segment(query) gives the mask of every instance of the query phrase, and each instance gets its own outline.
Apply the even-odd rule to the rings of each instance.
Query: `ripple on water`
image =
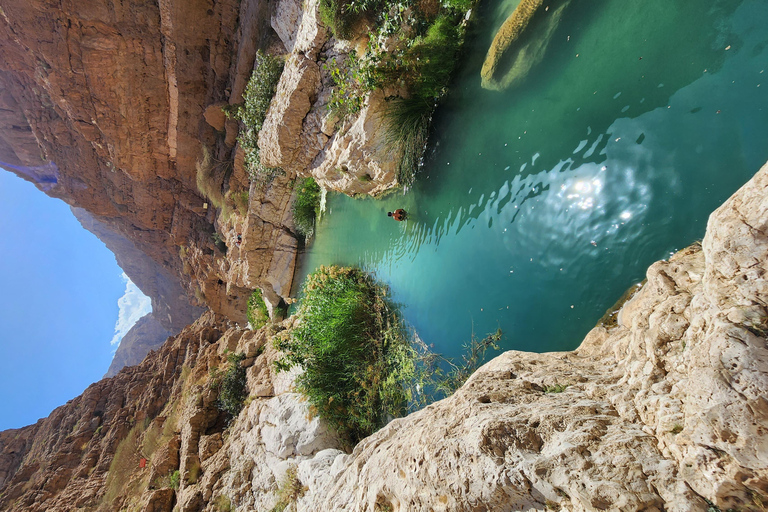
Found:
[[[405,315],[427,343],[435,343],[437,351],[456,354],[473,329],[478,336],[500,327],[507,333],[504,348],[541,351],[571,349],[629,286],[642,279],[648,265],[702,236],[708,214],[751,176],[768,157],[768,87],[758,87],[768,50],[759,44],[768,20],[768,2],[753,0],[718,3],[718,9],[701,9],[697,0],[677,0],[675,10],[664,0],[647,0],[641,3],[607,0],[598,7],[591,2],[575,2],[559,29],[567,38],[553,39],[545,64],[534,69],[513,94],[480,91],[477,73],[489,41],[478,41],[478,51],[469,50],[467,63],[445,108],[437,113],[435,139],[424,171],[409,194],[362,202],[336,196],[329,198],[329,215],[319,224],[317,237],[298,276],[322,263],[364,264],[391,285],[394,299],[404,304]],[[406,223],[395,223],[383,213],[401,206],[413,214]],[[489,6],[488,30],[498,21]],[[500,8],[497,15],[503,20],[509,14]]]

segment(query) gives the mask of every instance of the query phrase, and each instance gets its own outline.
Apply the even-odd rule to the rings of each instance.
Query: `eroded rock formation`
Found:
[[[384,115],[385,95],[383,91],[378,91],[367,96],[359,112],[349,115],[343,119],[329,109],[334,82],[331,75],[334,69],[346,70],[348,56],[353,49],[365,48],[367,35],[362,35],[351,41],[338,41],[331,37],[329,31],[319,23],[319,0],[312,0],[302,3],[295,0],[279,0],[271,24],[290,54],[259,138],[262,159],[267,166],[283,168],[289,175],[312,176],[322,187],[350,195],[363,194],[376,195],[397,186],[397,169],[402,151],[387,144]]]
[[[245,323],[246,300],[253,289],[261,288],[273,307],[289,296],[298,244],[290,214],[291,178],[297,174],[315,177],[324,187],[352,194],[376,194],[396,185],[397,152],[386,148],[382,127],[383,94],[371,95],[359,114],[342,121],[327,109],[333,83],[325,60],[332,59],[342,67],[353,45],[334,40],[318,20],[318,2],[252,0],[196,1],[165,0],[139,4],[102,0],[75,5],[36,0],[4,6],[0,14],[0,164],[74,207],[79,220],[111,248],[126,273],[152,301],[155,320],[172,332],[177,332],[208,307],[234,321]],[[240,103],[259,47],[277,53],[289,52],[286,68],[260,137],[264,162],[285,168],[289,176],[262,187],[251,187],[243,166],[242,151],[236,148],[237,121],[225,119],[221,108]],[[250,196],[247,208],[218,211],[196,186],[196,165],[208,153],[215,180],[211,187],[221,192],[230,208],[235,197]],[[364,36],[352,44],[365,45]]]

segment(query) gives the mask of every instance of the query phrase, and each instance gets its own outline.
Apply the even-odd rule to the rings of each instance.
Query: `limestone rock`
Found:
[[[40,0],[4,5],[0,25],[0,127],[0,155],[11,171],[36,184],[40,189],[85,213],[78,217],[112,249],[125,272],[152,301],[156,321],[175,334],[201,314],[203,303],[241,323],[244,302],[254,286],[228,286],[227,267],[232,264],[215,246],[211,237],[218,226],[215,211],[195,186],[195,165],[206,145],[216,160],[228,160],[237,130],[231,121],[223,123],[219,105],[239,103],[252,69],[257,46],[270,46],[269,3],[255,0],[224,0],[214,3],[173,0],[125,5],[108,0],[95,0],[87,5],[73,4],[50,5]],[[235,170],[229,180],[243,188],[243,173]],[[279,224],[284,212],[274,222],[276,230],[289,229]],[[216,131],[228,130],[225,142]],[[269,256],[269,247],[263,248],[261,256]]]
[[[484,366],[452,397],[392,423],[358,445],[351,457],[338,459],[345,467],[314,508],[370,510],[388,505],[397,510],[541,510],[555,506],[570,510],[705,510],[708,501],[722,509],[748,507],[765,500],[768,479],[767,410],[763,391],[768,383],[768,348],[758,318],[766,318],[764,270],[768,248],[768,166],[711,216],[703,247],[692,247],[650,267],[645,286],[620,310],[619,325],[609,330],[598,325],[576,351],[570,353],[536,354],[506,352]],[[744,309],[743,324],[732,324],[733,308]],[[568,385],[562,393],[547,393],[555,384]]]
[[[285,393],[267,401],[259,417],[259,422],[262,426],[262,438],[266,451],[281,459],[286,459],[297,455],[308,456],[335,444],[333,437],[325,434],[327,429],[317,417],[310,417],[307,404],[301,396],[295,393]]]
[[[216,433],[211,435],[201,437],[199,445],[199,457],[202,462],[204,462],[217,452],[223,445],[221,433]]]
[[[175,497],[175,493],[173,489],[169,488],[161,489],[153,491],[149,498],[147,505],[144,507],[143,512],[171,512]]]
[[[320,83],[320,75],[317,63],[301,55],[292,54],[286,63],[259,137],[260,158],[266,167],[279,167],[293,173],[304,168],[308,162],[296,161],[302,147],[302,129],[304,120],[317,96]]]
[[[150,461],[151,470],[149,480],[151,482],[156,482],[166,477],[179,467],[179,450],[181,442],[180,436],[174,435],[167,444],[159,448]],[[162,423],[169,420],[165,418]]]
[[[165,329],[154,314],[150,313],[139,319],[121,340],[105,377],[115,376],[119,370],[126,366],[136,365],[142,361],[149,351],[159,348],[169,336],[177,332]]]
[[[387,143],[385,130],[383,126],[383,111],[385,107],[384,92],[376,91],[368,97],[362,110],[348,129],[337,132],[329,141],[323,152],[316,157],[309,171],[320,185],[327,189],[341,191],[349,195],[362,194],[376,195],[389,189],[397,184],[396,174],[401,152]]]
[[[271,20],[271,25],[279,37],[288,53],[293,51],[297,35],[297,30],[302,20],[303,15],[302,2],[298,0],[279,0],[276,4]]]
[[[269,337],[288,336],[299,320],[293,318],[255,332],[225,325],[224,319],[208,313],[142,362],[88,388],[84,394],[31,427],[0,434],[0,507],[37,512],[95,508],[105,495],[105,483],[117,496],[111,503],[115,509],[131,508],[154,494],[147,488],[137,497],[107,477],[117,446],[141,429],[136,441],[144,446],[153,433],[174,432],[167,447],[178,446],[181,487],[178,494],[178,510],[213,510],[218,496],[240,510],[269,510],[278,503],[277,486],[292,467],[304,492],[290,507],[298,511],[330,510],[463,511],[492,510],[662,510],[751,509],[766,501],[768,486],[768,409],[764,395],[768,384],[765,266],[768,256],[768,165],[711,216],[705,240],[649,267],[645,284],[621,307],[615,324],[595,326],[576,351],[540,354],[508,351],[484,365],[452,396],[393,422],[358,444],[351,453],[341,452],[335,438],[289,385],[298,372],[274,374],[272,363],[280,357]],[[223,368],[228,350],[249,355],[247,371],[249,399],[223,436],[226,419],[216,407],[216,390],[208,383],[214,368]],[[153,463],[162,464],[162,450],[155,451]],[[274,396],[255,392],[259,385],[271,390]],[[141,480],[136,467],[125,478]],[[176,464],[169,455],[163,472]]]
[[[222,108],[229,104],[222,101],[207,106],[203,113],[203,117],[208,124],[216,130],[220,132],[224,131],[227,118]]]
[[[304,10],[296,37],[296,41],[293,50],[298,53],[302,53],[311,59],[316,60],[323,45],[329,38],[329,31],[320,21],[319,10],[320,0],[305,0],[304,5]]]

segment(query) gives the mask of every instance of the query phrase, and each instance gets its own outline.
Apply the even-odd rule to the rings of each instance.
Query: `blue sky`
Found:
[[[94,235],[82,228],[65,203],[48,197],[29,183],[0,168],[0,430],[28,425],[47,415],[55,408],[82,393],[88,385],[100,379],[107,370],[120,337],[149,309],[149,300],[130,282],[117,265],[113,254]]]

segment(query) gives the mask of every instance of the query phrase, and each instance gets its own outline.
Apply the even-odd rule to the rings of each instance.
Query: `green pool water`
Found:
[[[361,265],[390,285],[394,299],[402,305],[405,318],[435,351],[455,356],[474,330],[479,337],[500,327],[505,333],[503,348],[531,351],[573,350],[604,313],[629,287],[642,280],[648,265],[703,237],[708,215],[768,161],[768,2],[764,0],[725,1],[687,0],[571,0],[543,58],[520,85],[501,93],[480,88],[480,67],[496,30],[514,9],[518,1],[487,2],[479,8],[471,37],[450,95],[437,112],[424,166],[413,189],[378,200],[354,200],[337,194],[330,197],[314,241],[302,257],[296,281],[321,264]],[[399,224],[386,216],[387,210],[406,208],[411,218]]]

